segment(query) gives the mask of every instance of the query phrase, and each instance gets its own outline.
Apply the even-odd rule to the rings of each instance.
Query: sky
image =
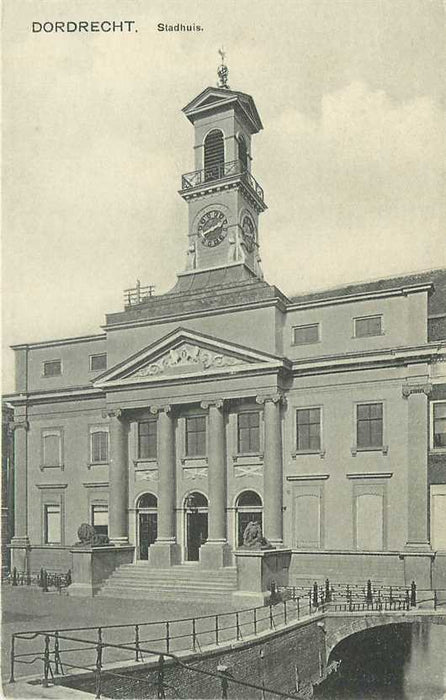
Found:
[[[445,6],[441,0],[321,0],[105,0],[3,0],[2,370],[4,392],[13,391],[14,357],[9,345],[101,332],[105,314],[123,309],[123,290],[140,282],[154,284],[158,294],[170,290],[185,265],[187,241],[187,206],[178,195],[181,174],[193,170],[193,128],[180,110],[207,86],[217,84],[218,47],[226,48],[230,87],[253,95],[265,129],[252,139],[252,172],[264,189],[268,208],[259,221],[261,254],[265,278],[288,295],[368,279],[446,266],[446,79]],[[134,20],[132,33],[32,33],[32,21]],[[200,24],[202,32],[158,32],[159,23]]]

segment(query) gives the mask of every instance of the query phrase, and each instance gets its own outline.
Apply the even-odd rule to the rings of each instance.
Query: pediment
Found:
[[[208,109],[221,105],[224,106],[233,104],[235,109],[237,104],[244,113],[250,124],[252,133],[256,133],[263,128],[261,120],[253,99],[250,95],[228,89],[222,88],[208,87],[186,106],[183,111],[191,122],[193,123],[197,115],[201,114]]]
[[[245,371],[284,366],[284,358],[257,351],[225,341],[183,329],[179,329],[108,370],[94,381],[94,387],[105,388],[117,385],[131,385],[135,384],[185,378],[192,375],[201,376],[232,374]]]

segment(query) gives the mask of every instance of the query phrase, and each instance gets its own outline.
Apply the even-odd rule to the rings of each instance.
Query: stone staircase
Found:
[[[145,561],[132,564],[124,565],[115,570],[102,587],[98,595],[103,597],[137,599],[154,598],[161,600],[171,600],[180,598],[203,601],[203,599],[221,600],[230,597],[233,592],[237,590],[237,567],[227,567],[217,570],[206,570],[195,564],[185,564],[174,566],[168,569],[158,569],[151,567],[149,563]]]

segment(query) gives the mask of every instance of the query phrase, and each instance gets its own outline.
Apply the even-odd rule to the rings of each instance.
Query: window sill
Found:
[[[264,459],[264,454],[259,452],[246,452],[242,453],[237,453],[233,455],[233,461],[235,462],[240,459],[247,459],[245,458],[251,459],[255,458],[261,461]]]
[[[293,451],[291,454],[292,458],[295,459],[300,456],[305,456],[318,455],[321,459],[325,458],[326,453],[326,449],[320,449],[318,450],[301,450]]]
[[[432,454],[446,454],[446,447],[432,447],[429,449],[429,453]]]
[[[291,343],[291,347],[298,347],[312,345],[316,345],[321,343],[321,340],[317,340],[315,341],[305,342],[297,343],[293,342]]]
[[[386,335],[383,331],[382,333],[379,333],[367,335],[359,335],[361,336],[354,335],[350,337],[354,340],[358,339],[359,340],[360,340],[378,337],[382,337]]]
[[[356,457],[357,453],[377,452],[381,452],[385,456],[387,456],[389,448],[386,444],[382,446],[372,447],[359,447],[355,446],[351,447],[351,453],[353,457]]]
[[[91,462],[87,464],[87,469],[90,469],[94,467],[104,466],[108,467],[109,466],[109,462],[107,461],[105,462]]]
[[[186,455],[181,457],[181,463],[184,465],[188,463],[189,462],[204,462],[207,466],[207,463],[208,459],[206,455],[196,456],[186,456]]]
[[[49,469],[58,469],[62,471],[64,471],[64,464],[61,464],[57,465],[40,465],[39,469],[43,472],[44,470]]]
[[[135,468],[137,468],[144,465],[155,466],[157,465],[157,459],[156,457],[154,458],[138,458],[133,460],[133,465],[134,463]]]

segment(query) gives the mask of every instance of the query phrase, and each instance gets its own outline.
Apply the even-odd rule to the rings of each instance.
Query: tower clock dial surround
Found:
[[[214,247],[220,244],[225,238],[228,232],[228,222],[225,214],[219,210],[209,210],[199,219],[197,231],[202,244],[208,247]]]

